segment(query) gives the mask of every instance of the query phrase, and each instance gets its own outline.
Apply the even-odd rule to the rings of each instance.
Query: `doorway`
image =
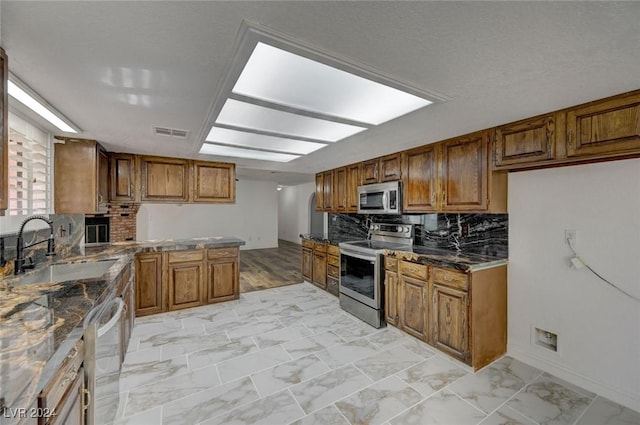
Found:
[[[308,207],[309,209],[309,219],[310,227],[309,232],[312,234],[324,234],[324,227],[323,212],[316,211],[315,207],[316,203],[316,195],[314,191],[310,198]]]

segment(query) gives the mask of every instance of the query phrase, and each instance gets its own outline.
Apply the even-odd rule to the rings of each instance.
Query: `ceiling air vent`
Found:
[[[186,130],[168,128],[164,127],[154,127],[154,131],[155,135],[166,136],[178,138],[183,139],[188,139],[190,132]]]

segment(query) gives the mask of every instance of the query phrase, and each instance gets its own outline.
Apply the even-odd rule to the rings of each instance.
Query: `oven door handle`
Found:
[[[389,211],[390,209],[388,192],[384,190],[383,195],[383,210],[385,211]]]
[[[341,251],[341,255],[345,255],[353,257],[364,260],[369,261],[372,263],[376,263],[376,258],[375,256],[373,257],[351,251],[350,251],[343,249]]]

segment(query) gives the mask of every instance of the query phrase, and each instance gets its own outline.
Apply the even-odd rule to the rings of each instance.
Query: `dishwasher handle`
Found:
[[[116,313],[113,316],[108,322],[101,327],[97,329],[97,334],[98,338],[99,338],[112,329],[115,324],[119,322],[123,311],[124,303],[121,298],[117,297],[112,301],[118,305]]]

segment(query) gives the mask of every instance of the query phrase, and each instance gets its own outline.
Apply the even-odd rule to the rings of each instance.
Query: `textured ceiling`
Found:
[[[100,140],[108,150],[196,158],[200,140],[218,86],[233,55],[234,40],[243,20],[259,23],[343,59],[371,69],[419,89],[443,94],[451,100],[420,110],[286,164],[217,157],[202,158],[236,162],[247,178],[275,180],[285,185],[311,180],[310,173],[397,151],[640,87],[640,2],[316,2],[168,1],[88,2],[32,1],[1,1],[1,43],[9,55],[10,70],[85,131],[80,136]],[[153,135],[154,125],[192,131],[190,139],[182,140]]]

